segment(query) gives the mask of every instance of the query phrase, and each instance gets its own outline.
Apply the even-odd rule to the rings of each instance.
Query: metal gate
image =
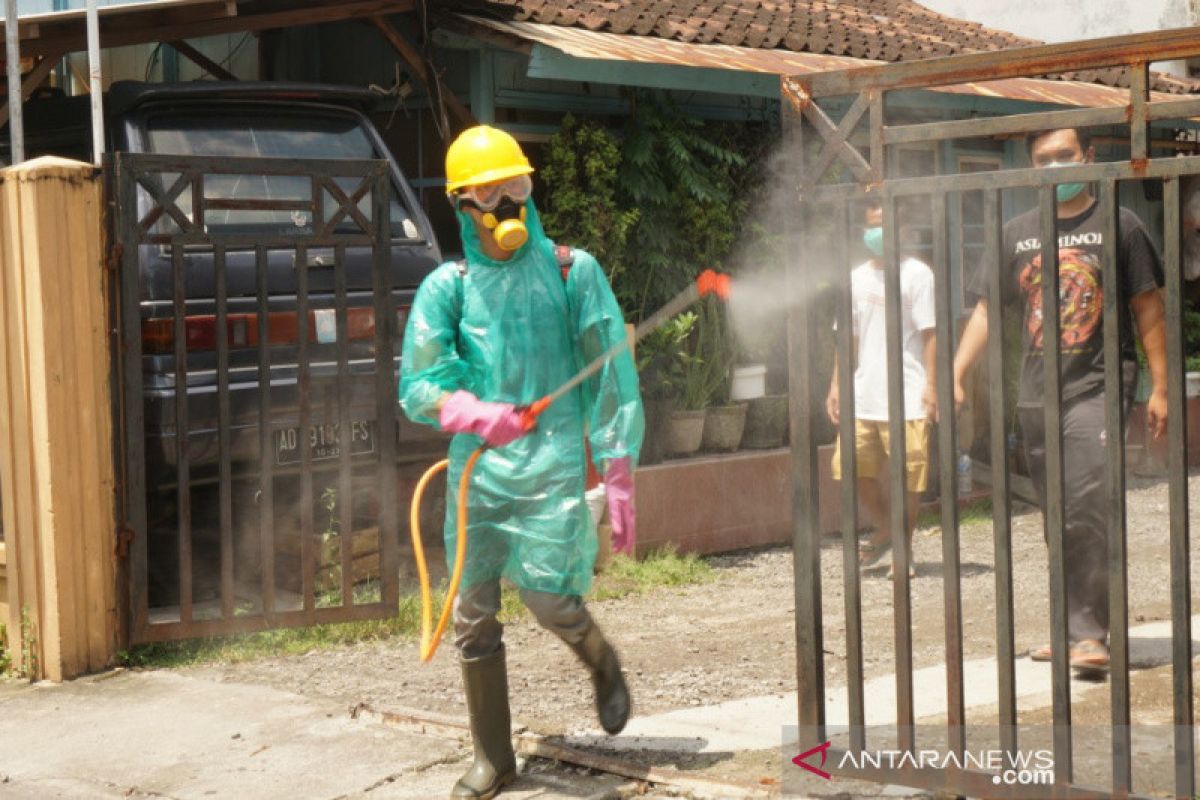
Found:
[[[133,643],[394,615],[398,603],[396,477],[396,352],[400,310],[392,290],[389,175],[386,161],[253,159],[116,154],[113,164],[113,259],[119,266],[119,380],[124,526],[120,542],[128,548],[129,638]]]
[[[858,567],[856,482],[843,480],[840,495],[843,616],[848,727],[835,732],[827,719],[825,635],[834,615],[822,616],[817,419],[822,411],[809,384],[820,350],[819,309],[803,295],[824,277],[838,286],[836,360],[840,381],[840,440],[854,441],[848,209],[855,200],[876,196],[883,206],[890,440],[905,438],[897,207],[917,197],[934,220],[929,244],[936,285],[938,406],[953,409],[954,326],[947,212],[968,192],[982,194],[983,267],[987,273],[990,443],[995,572],[996,725],[990,728],[1003,753],[1014,753],[1024,744],[1014,662],[1013,534],[1005,423],[1013,409],[1004,392],[1006,360],[1000,274],[1003,193],[1022,188],[1036,192],[1043,270],[1042,308],[1059,308],[1060,288],[1054,186],[1070,181],[1098,185],[1098,209],[1107,241],[1117,241],[1119,181],[1143,181],[1162,187],[1168,386],[1169,559],[1160,576],[1170,589],[1173,716],[1164,745],[1173,749],[1172,795],[1196,797],[1192,661],[1190,551],[1184,382],[1181,178],[1200,173],[1200,157],[1155,157],[1149,133],[1152,120],[1188,120],[1200,114],[1200,98],[1151,101],[1148,62],[1200,55],[1200,28],[782,78],[784,137],[797,233],[790,248],[793,309],[789,322],[794,468],[796,629],[800,749],[817,743],[824,771],[866,779],[977,797],[1126,797],[1139,790],[1133,780],[1127,564],[1125,448],[1109,448],[1107,514],[1112,521],[1107,554],[1111,623],[1110,783],[1086,786],[1076,781],[1073,756],[1087,742],[1073,730],[1063,549],[1064,495],[1061,354],[1048,347],[1044,360],[1046,477],[1044,523],[1049,552],[1049,599],[1052,658],[1052,786],[1008,786],[962,757],[968,746],[968,718],[964,701],[964,621],[955,463],[959,448],[954,414],[942,413],[933,450],[940,475],[946,714],[934,737],[915,723],[910,551],[902,534],[893,540],[895,579],[892,594],[895,665],[895,748],[905,754],[936,746],[961,757],[945,769],[927,770],[912,760],[885,768],[838,770],[846,754],[864,751],[871,743],[864,700],[863,596]],[[1121,68],[1129,86],[1127,104],[940,122],[889,124],[889,92],[1114,67]],[[888,162],[897,145],[1017,134],[1074,126],[1127,126],[1128,160],[1072,166],[894,178]],[[1103,300],[1105,432],[1108,442],[1125,442],[1117,291],[1106,291]],[[892,498],[905,498],[904,462],[893,457],[888,477]],[[1102,262],[1102,285],[1117,286],[1117,248],[1109,246]],[[832,119],[815,101],[838,96],[847,110],[840,120]],[[1044,322],[1045,342],[1060,342],[1060,316],[1049,313]],[[904,530],[904,501],[890,505],[891,530]],[[811,238],[825,230],[832,250],[815,254]],[[854,447],[843,448],[845,475],[855,475]],[[870,133],[858,147],[850,139],[863,119]],[[835,163],[851,177],[843,183],[826,174]]]

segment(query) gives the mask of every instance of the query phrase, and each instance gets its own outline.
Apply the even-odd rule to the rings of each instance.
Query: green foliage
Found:
[[[665,366],[665,382],[668,393],[675,401],[678,409],[690,411],[704,409],[709,402],[712,393],[709,387],[707,366],[696,350],[696,341],[699,331],[698,323],[701,318],[698,313],[689,311],[679,315],[661,326],[670,345]]]
[[[621,154],[615,137],[595,122],[578,122],[569,114],[564,117],[561,128],[548,143],[540,176],[548,191],[542,217],[546,230],[557,240],[585,249],[593,255],[608,272],[610,281],[619,283],[625,264],[625,248],[630,229],[638,218],[637,210],[622,207],[618,199],[618,185]]]
[[[706,583],[714,579],[714,571],[710,564],[702,558],[694,554],[679,555],[674,545],[668,545],[648,554],[640,560],[623,555],[617,555],[596,581],[592,593],[592,599],[599,600],[617,599],[634,593],[646,593],[660,587],[674,587]]]
[[[1200,371],[1200,312],[1193,308],[1187,308],[1184,312],[1182,325],[1183,331],[1183,351],[1185,358],[1185,371],[1194,372]]]
[[[633,112],[627,124],[620,171],[620,186],[625,207],[638,209],[639,217],[628,238],[626,279],[613,286],[625,311],[638,322],[681,290],[700,270],[720,264],[731,251],[746,203],[738,194],[738,179],[747,161],[731,144],[729,135],[719,128],[683,114],[664,94],[640,91],[633,96]]]

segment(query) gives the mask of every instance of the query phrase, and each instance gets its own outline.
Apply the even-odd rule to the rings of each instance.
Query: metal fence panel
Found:
[[[114,163],[114,244],[120,259],[120,328],[124,517],[133,537],[130,558],[130,641],[141,642],[393,616],[398,598],[397,430],[396,379],[397,300],[392,287],[391,186],[386,162],[203,158],[117,154]],[[318,533],[314,510],[328,510],[326,529]],[[163,280],[169,281],[169,320],[164,314]],[[314,269],[321,273],[320,296],[313,295]],[[157,462],[147,469],[151,433]],[[229,192],[230,182],[260,190]],[[160,542],[165,527],[171,528],[171,547]],[[211,276],[198,267],[211,258]],[[237,269],[239,291],[230,288]],[[351,286],[351,263],[359,267]]]

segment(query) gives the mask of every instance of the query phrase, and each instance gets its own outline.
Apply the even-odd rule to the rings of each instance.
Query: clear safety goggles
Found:
[[[455,196],[456,201],[468,201],[484,213],[495,210],[506,197],[518,204],[523,204],[531,194],[532,182],[528,173],[501,181],[464,187]]]

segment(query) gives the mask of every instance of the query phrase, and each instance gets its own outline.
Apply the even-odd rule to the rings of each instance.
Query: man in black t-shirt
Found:
[[[1108,511],[1106,476],[1103,323],[1102,254],[1105,248],[1118,246],[1119,302],[1124,402],[1130,401],[1137,370],[1133,334],[1136,329],[1149,363],[1153,386],[1146,410],[1155,439],[1164,435],[1167,415],[1164,305],[1160,290],[1163,280],[1161,260],[1140,219],[1125,208],[1120,209],[1118,243],[1104,241],[1103,222],[1087,183],[1056,185],[1060,306],[1062,409],[1065,508],[1063,539],[1071,665],[1081,670],[1107,669],[1109,618],[1107,561]],[[1017,409],[1030,472],[1044,510],[1046,506],[1041,236],[1038,210],[1034,209],[1011,220],[1004,228],[1001,256],[1002,300],[1006,305],[1019,303],[1023,311],[1023,360]],[[1095,155],[1085,131],[1069,128],[1033,133],[1027,141],[1033,166],[1048,168],[1093,161]],[[982,352],[987,342],[987,276],[977,273],[969,288],[979,300],[961,338],[954,365],[955,405],[962,405],[964,376]],[[1049,660],[1048,646],[1030,652],[1034,660]]]

